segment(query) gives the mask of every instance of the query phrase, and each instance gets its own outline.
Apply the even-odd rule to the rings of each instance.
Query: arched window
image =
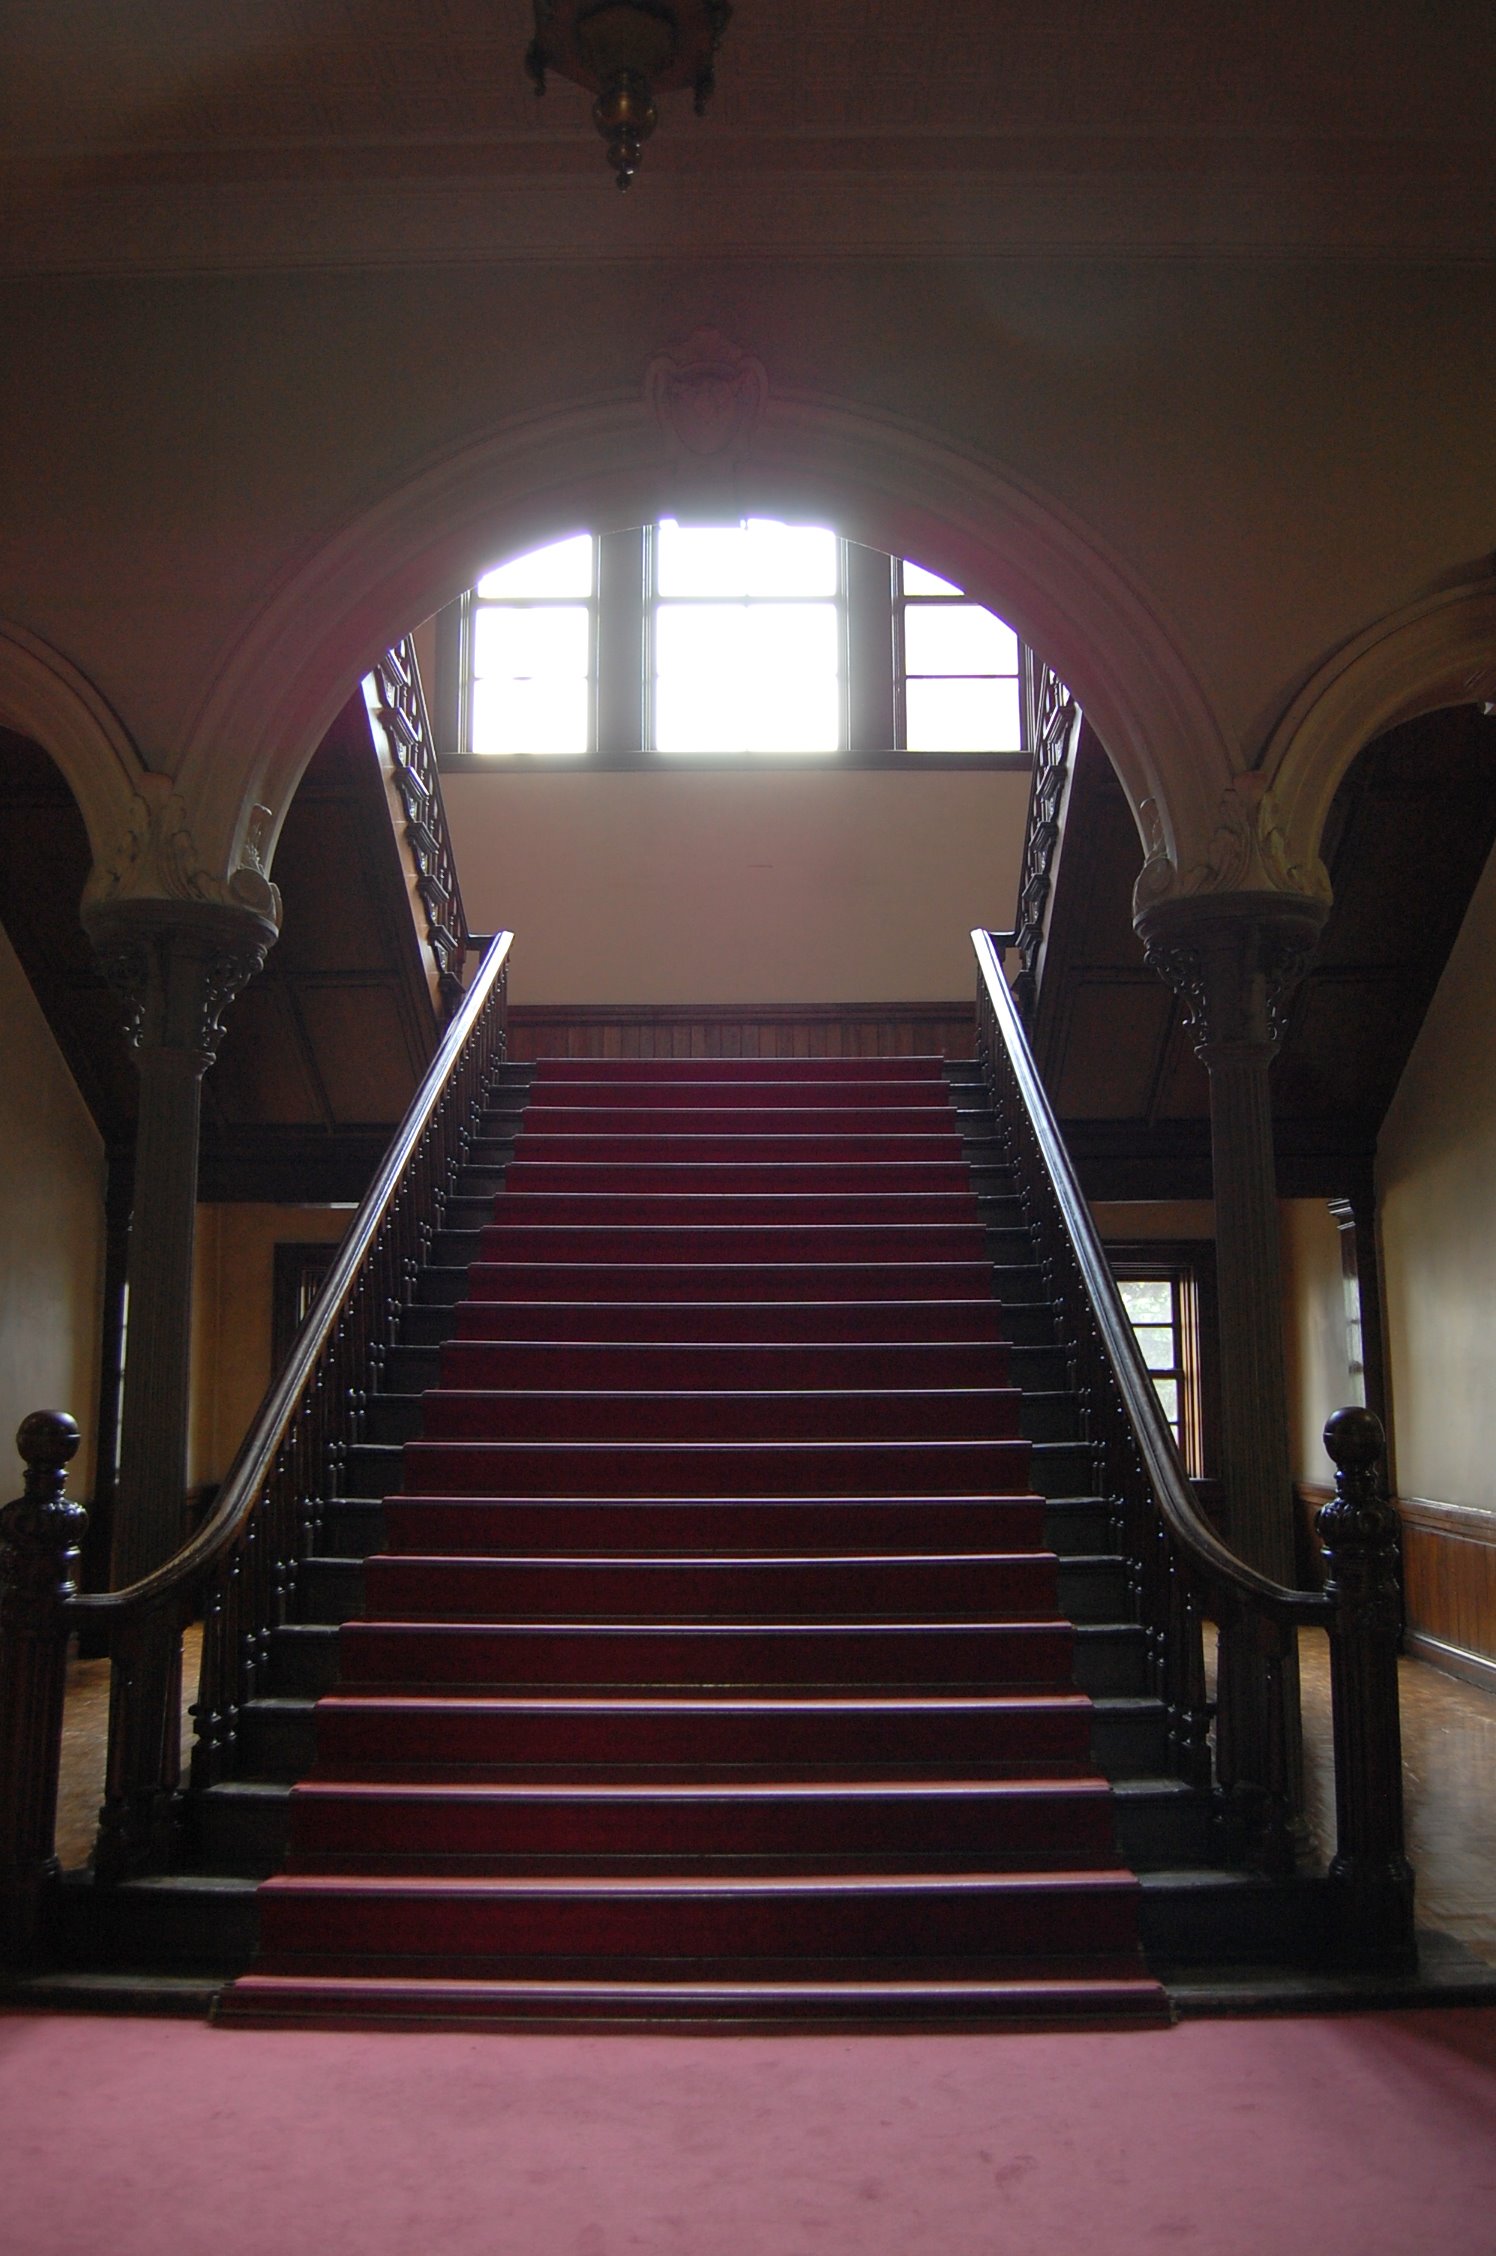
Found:
[[[671,520],[623,533],[571,536],[497,566],[443,615],[439,627],[438,727],[446,763],[472,768],[549,765],[670,766],[792,761],[868,765],[1027,765],[1029,658],[1013,629],[953,584],[916,564],[846,541],[828,529],[752,517],[735,525],[685,526]]]

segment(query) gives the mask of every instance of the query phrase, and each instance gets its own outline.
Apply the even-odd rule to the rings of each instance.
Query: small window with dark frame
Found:
[[[1201,1383],[1201,1334],[1197,1280],[1190,1268],[1158,1262],[1117,1261],[1114,1268],[1119,1294],[1187,1472],[1195,1478],[1206,1473],[1205,1392]]]

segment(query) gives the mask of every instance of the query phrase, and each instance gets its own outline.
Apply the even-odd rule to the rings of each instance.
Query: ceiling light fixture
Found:
[[[538,95],[544,93],[547,71],[553,71],[594,94],[593,119],[605,139],[619,189],[627,189],[637,172],[642,144],[657,125],[656,93],[687,87],[694,89],[696,114],[701,115],[714,88],[714,56],[732,10],[727,0],[534,0],[536,32],[524,62]]]

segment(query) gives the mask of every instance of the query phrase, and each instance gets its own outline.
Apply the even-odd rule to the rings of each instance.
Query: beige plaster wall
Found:
[[[1405,1495],[1490,1509],[1496,1505],[1496,1025],[1491,1004],[1496,985],[1496,864],[1493,860],[1484,873],[1381,1134],[1378,1163],[1397,1490]]]
[[[0,1021],[5,1033],[5,1069],[0,1082],[0,1257],[4,1278],[0,1301],[0,1495],[18,1494],[21,1475],[12,1440],[22,1417],[39,1408],[67,1409],[78,1421],[84,1437],[70,1482],[70,1493],[85,1501],[92,1490],[103,1272],[105,1162],[102,1142],[7,938],[0,932]]]
[[[275,1245],[279,1242],[338,1241],[353,1217],[348,1208],[230,1204],[198,1207],[195,1264],[189,1487],[222,1480],[271,1381],[272,1292]]]
[[[1321,1442],[1327,1416],[1351,1401],[1343,1276],[1338,1228],[1325,1200],[1286,1200],[1279,1203],[1291,1464],[1294,1480],[1324,1486],[1333,1480],[1333,1468]]]
[[[778,771],[765,772],[448,775],[443,783],[469,921],[479,931],[508,927],[517,932],[510,996],[525,1003],[795,1003],[965,999],[975,988],[970,929],[1010,926],[1015,912],[1029,782],[1018,772]]]
[[[1484,269],[1351,261],[1109,258],[858,258],[709,261],[663,259],[129,278],[17,277],[1,283],[0,475],[9,503],[0,560],[0,608],[65,652],[110,698],[151,764],[170,765],[236,637],[288,570],[425,467],[512,424],[575,403],[638,398],[650,358],[702,324],[716,324],[763,358],[776,396],[836,400],[917,425],[1046,499],[1119,563],[1187,650],[1232,736],[1252,751],[1314,664],[1351,633],[1489,551],[1496,508],[1496,455],[1488,444],[1491,370],[1496,358],[1496,277]],[[432,585],[393,632],[457,591]],[[420,340],[416,353],[391,352],[391,336]]]

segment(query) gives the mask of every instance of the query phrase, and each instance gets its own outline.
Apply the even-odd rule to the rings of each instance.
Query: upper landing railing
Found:
[[[449,1020],[461,1003],[470,938],[441,791],[436,750],[413,640],[407,636],[378,659],[364,683],[365,704],[387,743],[405,820],[405,835],[416,869],[416,886],[426,921],[426,938],[436,965],[439,991]]]
[[[1222,1667],[1216,1703],[1208,1698],[1202,1624],[1215,1620],[1223,1641],[1240,1640],[1263,1660],[1272,1701],[1297,1697],[1296,1634],[1301,1625],[1324,1629],[1330,1636],[1337,1822],[1331,1945],[1347,1961],[1386,1964],[1412,1952],[1413,1879],[1404,1854],[1396,1657],[1399,1617],[1396,1516],[1381,1490],[1382,1427],[1368,1410],[1342,1409],[1328,1423],[1324,1440],[1337,1469],[1335,1498],[1318,1515],[1328,1572],[1324,1591],[1295,1590],[1275,1583],[1234,1556],[1201,1516],[1038,1074],[1003,968],[1000,936],[977,930],[979,1046],[998,1134],[1011,1167],[1082,1405],[1101,1490],[1110,1502],[1115,1540],[1127,1563],[1132,1610],[1144,1636],[1150,1684],[1164,1707],[1170,1760],[1179,1777],[1216,1795],[1225,1833],[1271,1870],[1291,1866],[1298,1804],[1295,1734],[1262,1734],[1256,1718],[1232,1712],[1242,1679]]]
[[[48,1887],[58,1874],[53,1845],[68,1638],[85,1619],[100,1628],[112,1665],[106,1781],[94,1875],[103,1883],[171,1861],[179,1812],[179,1717],[182,1630],[200,1612],[205,1624],[192,1773],[195,1788],[231,1773],[243,1707],[264,1690],[271,1639],[292,1614],[301,1567],[317,1548],[323,1512],[347,1449],[362,1437],[367,1406],[420,1277],[506,1052],[507,970],[512,934],[492,940],[277,1379],[202,1527],[168,1563],[128,1588],[80,1594],[74,1579],[84,1512],[64,1496],[67,1464],[77,1447],[77,1427],[63,1413],[39,1413],[23,1423],[18,1442],[27,1466],[26,1494],[0,1511],[0,1942],[13,1958],[34,1949]]]

